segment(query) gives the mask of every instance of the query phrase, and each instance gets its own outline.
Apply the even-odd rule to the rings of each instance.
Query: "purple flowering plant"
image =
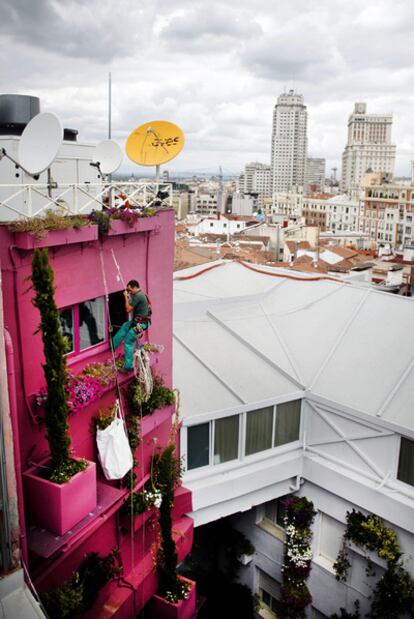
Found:
[[[112,359],[102,363],[92,363],[87,365],[80,374],[74,375],[67,374],[65,387],[68,397],[69,412],[75,414],[93,402],[103,394],[105,390],[115,384],[116,376]],[[46,401],[47,393],[46,387],[42,387],[37,393],[35,397],[35,402],[38,407],[42,407]],[[122,358],[116,358],[115,363],[118,370],[123,364]]]

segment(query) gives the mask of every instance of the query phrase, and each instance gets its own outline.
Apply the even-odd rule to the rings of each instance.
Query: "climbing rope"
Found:
[[[136,361],[136,366],[134,362],[135,376],[140,380],[149,396],[152,392],[153,384],[151,371],[149,361],[148,353],[139,347],[133,356]],[[100,256],[101,268],[107,306],[108,321],[110,333],[112,333],[112,327],[109,304],[109,295],[104,264],[103,251],[101,247]],[[133,570],[135,566],[135,537],[134,522],[133,503],[131,500],[130,511],[130,532],[131,540],[130,559]],[[116,404],[121,411],[121,396],[115,352],[113,346],[112,338],[110,336],[110,345],[116,381],[117,396]],[[111,249],[112,258],[118,273],[117,280],[121,282],[125,290],[125,283],[113,249]],[[133,591],[133,598],[134,616],[136,616],[137,602],[136,598],[137,588],[129,583]],[[146,536],[145,531],[145,526],[141,526],[142,546],[142,552],[145,553],[146,544],[145,541]],[[144,441],[141,440],[140,448],[141,462],[144,463]],[[134,473],[134,465],[128,474],[132,481]],[[142,407],[140,407],[139,421],[142,428]],[[133,493],[132,485],[130,482],[130,492]],[[127,431],[123,415],[125,430]],[[142,597],[145,591],[142,588]],[[143,603],[144,597],[143,596],[141,602]]]
[[[141,347],[136,349],[134,356],[134,368],[135,376],[144,389],[148,399],[153,390],[153,378],[149,361],[149,356],[148,352]]]

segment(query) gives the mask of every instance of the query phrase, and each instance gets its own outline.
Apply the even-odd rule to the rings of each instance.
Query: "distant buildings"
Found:
[[[307,191],[323,191],[325,183],[325,176],[326,160],[323,158],[306,158],[305,181],[305,186]]]
[[[291,190],[295,186],[303,186],[305,181],[306,156],[307,152],[307,109],[305,105],[303,96],[295,94],[292,89],[288,92],[280,95],[274,108],[271,151],[272,194]]]
[[[396,154],[396,146],[391,143],[392,114],[366,114],[366,103],[357,102],[354,111],[350,116],[348,122],[348,140],[342,158],[342,166],[341,191],[348,192],[360,185],[363,175],[369,170],[375,172],[388,172],[393,174]]]
[[[414,185],[408,186],[392,181],[390,176],[375,174],[366,177],[366,183],[363,211],[363,230],[368,233],[371,239],[376,245],[387,244],[394,248],[401,248],[412,243],[413,235],[414,191]]]
[[[293,191],[274,193],[272,204],[268,206],[264,212],[268,215],[282,215],[287,217],[285,218],[295,218],[300,216],[303,203],[303,193],[301,189],[297,188]]]
[[[271,197],[271,170],[270,165],[257,162],[251,162],[246,165],[243,175],[241,174],[236,185],[237,195],[233,196],[233,205],[232,212],[240,214],[249,214],[243,210],[238,207],[238,200],[242,200],[247,197],[253,199],[254,203],[253,207],[255,210],[263,208],[267,198]]]
[[[306,225],[318,225],[322,231],[326,230],[335,233],[346,231],[359,231],[361,223],[361,204],[359,200],[354,200],[344,194],[336,196],[325,194],[317,194],[303,199],[302,216],[304,218]]]
[[[253,162],[246,165],[245,167],[243,187],[244,193],[257,193],[266,196],[271,195],[271,169],[270,165],[257,162]]]

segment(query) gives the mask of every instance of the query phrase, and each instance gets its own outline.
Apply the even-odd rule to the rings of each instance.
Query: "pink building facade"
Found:
[[[123,516],[121,508],[129,493],[120,483],[106,480],[99,465],[93,419],[99,410],[115,402],[116,391],[113,383],[94,401],[69,417],[70,432],[74,454],[95,462],[97,470],[97,508],[64,535],[60,536],[35,526],[22,480],[22,474],[49,456],[42,410],[36,402],[36,395],[45,384],[42,366],[44,362],[38,311],[32,304],[33,291],[29,290],[32,258],[34,247],[48,247],[49,260],[55,274],[55,298],[57,306],[70,318],[71,351],[66,358],[70,374],[79,374],[85,365],[111,359],[108,328],[108,306],[113,322],[124,320],[122,298],[123,283],[136,278],[151,299],[153,324],[142,340],[163,347],[162,352],[152,354],[153,372],[164,379],[166,385],[172,389],[172,281],[174,246],[174,212],[169,209],[161,209],[154,216],[140,219],[130,227],[125,222],[115,221],[108,235],[100,238],[95,225],[80,229],[51,232],[39,242],[29,233],[13,233],[5,226],[0,226],[0,253],[9,410],[13,436],[21,553],[35,587],[40,593],[54,589],[70,578],[89,551],[105,555],[115,548],[119,549],[123,572],[122,581],[107,583],[87,617],[135,617],[157,590],[157,577],[154,567],[154,550],[157,540],[156,509],[136,517],[133,522]],[[138,491],[149,478],[151,457],[170,441],[173,407],[167,407],[141,419],[140,441],[135,454]],[[187,555],[192,545],[193,523],[185,514],[191,510],[191,493],[182,487],[177,491],[173,512],[173,529],[180,561]],[[123,395],[131,377],[123,374],[120,379]],[[91,330],[90,307],[95,313],[95,322]]]

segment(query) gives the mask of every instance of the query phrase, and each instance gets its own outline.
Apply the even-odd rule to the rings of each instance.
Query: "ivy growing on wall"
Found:
[[[71,578],[58,588],[48,593],[44,593],[41,597],[50,619],[69,619],[84,612],[93,606],[99,594],[100,589],[110,581],[122,575],[122,568],[119,564],[119,554],[118,550],[114,550],[104,557],[95,552],[89,553],[77,570],[73,574]]]
[[[286,537],[285,542],[284,563],[282,569],[283,574],[281,608],[281,616],[294,619],[304,619],[306,615],[306,607],[312,602],[312,596],[307,586],[306,581],[310,573],[312,556],[311,545],[312,534],[311,526],[316,514],[313,507],[313,503],[305,497],[290,496],[285,501],[286,512],[285,517],[285,531]]]
[[[371,514],[365,515],[359,511],[347,512],[347,526],[344,534],[342,546],[334,566],[337,580],[342,581],[346,580],[350,564],[348,553],[350,542],[363,550],[376,552],[378,556],[386,561],[387,567],[383,575],[374,587],[371,599],[371,609],[367,616],[373,619],[397,619],[402,616],[414,617],[414,582],[407,571],[403,568],[402,554],[397,535],[393,529],[385,524],[383,520],[376,515]],[[367,554],[368,565],[367,570],[367,575],[373,575],[372,562]]]
[[[159,454],[155,455],[153,460],[154,484],[161,494],[161,503],[159,509],[159,522],[161,539],[157,557],[157,568],[159,576],[159,594],[171,602],[175,602],[186,597],[188,593],[188,584],[179,577],[177,571],[178,558],[175,544],[172,534],[172,511],[175,490],[180,483],[181,473],[181,463],[175,452],[175,444],[171,443]]]

